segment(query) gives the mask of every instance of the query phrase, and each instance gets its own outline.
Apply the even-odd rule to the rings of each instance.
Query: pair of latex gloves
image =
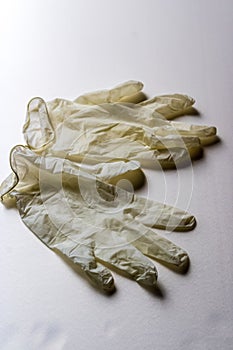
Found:
[[[177,94],[160,96],[147,100],[142,90],[144,84],[134,81],[130,81],[112,89],[85,94],[73,101],[58,99],[46,103],[42,98],[34,98],[28,103],[26,120],[23,130],[27,146],[16,146],[11,150],[10,159],[12,174],[1,184],[0,193],[2,202],[7,206],[14,203],[17,207],[24,223],[34,233],[50,248],[68,258],[79,267],[94,284],[106,291],[114,290],[114,280],[109,268],[113,267],[143,285],[152,286],[156,284],[157,270],[149,257],[180,271],[185,271],[189,263],[188,253],[154,231],[155,228],[181,231],[191,230],[195,225],[195,218],[186,212],[168,205],[137,196],[132,189],[142,185],[144,178],[140,165],[166,168],[175,167],[201,155],[202,145],[213,142],[216,137],[216,128],[171,121],[174,117],[185,114],[192,106],[195,100],[185,95]],[[125,178],[131,186],[124,188]]]

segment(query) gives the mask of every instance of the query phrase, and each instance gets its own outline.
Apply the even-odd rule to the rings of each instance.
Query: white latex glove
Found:
[[[138,104],[123,104],[118,102],[102,103],[104,101],[111,99],[101,92],[95,92],[95,99],[88,93],[75,101],[102,102],[100,105],[86,105],[61,99],[56,99],[46,104],[41,98],[35,98],[28,103],[27,118],[24,128],[25,139],[29,147],[38,153],[45,152],[49,155],[57,156],[79,162],[88,163],[96,163],[106,161],[110,159],[123,159],[138,160],[142,165],[154,167],[159,166],[166,168],[173,167],[185,162],[189,162],[191,158],[199,157],[202,152],[202,144],[213,142],[216,137],[216,127],[211,127],[186,124],[182,122],[169,121],[165,119],[176,115],[185,113],[195,101],[187,96],[178,94],[158,97]],[[128,91],[132,84],[141,87],[140,83],[134,84],[130,82],[127,86]]]
[[[195,225],[194,217],[183,211],[164,204],[138,197],[134,194],[101,180],[106,177],[110,182],[113,175],[125,174],[125,167],[139,175],[136,163],[127,166],[125,162],[121,171],[110,164],[98,164],[97,176],[82,170],[76,163],[56,157],[40,156],[23,146],[17,146],[12,150],[10,159],[13,175],[2,184],[0,192],[3,203],[7,202],[10,198],[14,198],[21,217],[26,226],[40,238],[48,247],[65,256],[78,266],[93,283],[103,290],[112,290],[114,283],[111,272],[105,265],[115,268],[143,285],[155,286],[157,275],[157,271],[154,265],[145,255],[155,259],[162,263],[182,271],[187,269],[189,261],[187,253],[167,239],[160,236],[153,229],[158,228],[183,231],[192,229]]]

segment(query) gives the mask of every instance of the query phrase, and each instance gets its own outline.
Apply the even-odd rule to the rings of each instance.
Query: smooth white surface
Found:
[[[194,163],[192,171],[186,168],[179,171],[181,179],[179,188],[178,174],[173,171],[164,174],[147,169],[148,185],[140,193],[173,204],[177,202],[182,209],[189,205],[189,210],[197,217],[198,227],[190,233],[166,233],[168,237],[188,251],[191,259],[191,268],[186,276],[179,275],[156,263],[159,271],[159,293],[152,294],[135,283],[114,273],[118,292],[111,296],[106,296],[96,291],[57,256],[43,245],[22,223],[16,210],[8,210],[1,206],[0,265],[0,350],[66,349],[71,350],[96,349],[117,349],[229,350],[233,349],[233,261],[232,210],[233,188],[232,184],[233,164],[232,156],[233,140],[232,136],[233,46],[233,1],[191,0],[118,0],[70,0],[12,1],[0,1],[0,135],[0,159],[1,181],[9,174],[8,154],[12,146],[23,141],[21,130],[24,120],[26,105],[31,96],[40,96],[47,100],[57,97],[73,98],[86,91],[109,87],[129,79],[142,80],[145,84],[145,91],[151,96],[159,93],[178,92],[188,93],[196,99],[200,115],[185,118],[189,121],[217,126],[222,141],[216,145],[206,148],[204,158]],[[189,183],[193,183],[193,190],[190,197]]]

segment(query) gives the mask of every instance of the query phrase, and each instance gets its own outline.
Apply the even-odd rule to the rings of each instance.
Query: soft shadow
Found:
[[[190,107],[187,111],[186,110],[184,115],[190,115],[197,116],[201,116],[201,113],[194,107]]]
[[[192,165],[194,166],[198,163],[204,161],[206,157],[205,150],[206,149],[210,147],[214,149],[216,147],[223,142],[219,136],[215,135],[216,136],[212,138],[210,142],[210,139],[209,142],[205,143],[205,145],[203,145],[203,154],[201,158],[195,159],[192,160]]]
[[[154,297],[161,299],[165,299],[166,295],[165,289],[164,288],[161,284],[160,282],[156,282],[158,283],[154,286],[147,286],[140,284],[139,284],[141,288],[142,288],[147,292]]]

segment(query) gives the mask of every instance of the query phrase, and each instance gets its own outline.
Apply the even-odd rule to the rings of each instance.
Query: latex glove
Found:
[[[216,136],[216,127],[192,125],[179,122],[173,122],[166,120],[164,116],[169,117],[168,111],[173,108],[173,112],[182,114],[193,104],[194,100],[184,95],[171,95],[159,98],[160,102],[153,100],[145,105],[137,104],[107,103],[99,105],[82,105],[75,102],[60,99],[56,99],[46,104],[41,98],[35,98],[28,103],[27,118],[24,128],[25,139],[29,147],[38,153],[45,152],[50,155],[64,157],[74,161],[90,163],[102,162],[111,159],[122,159],[138,160],[142,165],[154,167],[159,166],[166,168],[173,167],[200,156],[202,152],[202,144],[212,141]],[[159,114],[155,109],[159,109],[164,115]]]
[[[5,182],[0,189],[1,197],[4,203],[6,197],[15,198],[19,212],[24,223],[33,232],[50,248],[68,258],[80,268],[90,280],[103,290],[111,290],[114,284],[111,272],[105,265],[113,267],[142,284],[151,286],[155,285],[157,277],[157,271],[153,263],[145,255],[183,271],[187,269],[189,260],[187,253],[167,239],[158,235],[153,228],[161,228],[173,230],[191,230],[195,225],[195,220],[193,216],[179,209],[139,197],[129,192],[101,180],[102,175],[108,172],[100,164],[97,176],[82,170],[79,166],[71,161],[49,156],[43,157],[22,146],[17,146],[12,150],[10,160],[14,175]],[[109,166],[109,180],[111,177],[111,166]]]

